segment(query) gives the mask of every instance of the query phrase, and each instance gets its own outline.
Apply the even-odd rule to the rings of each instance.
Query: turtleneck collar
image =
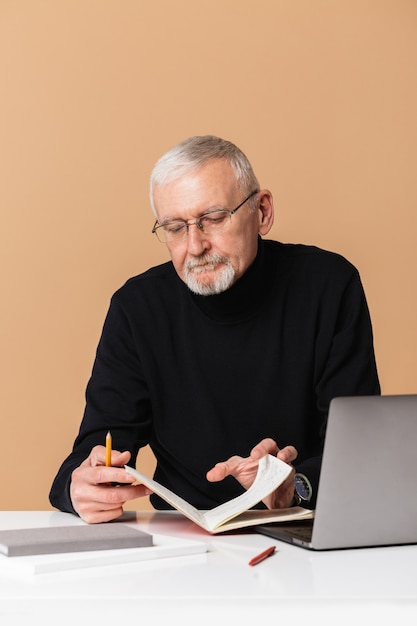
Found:
[[[216,295],[208,296],[202,296],[194,294],[190,292],[192,298],[200,309],[209,317],[215,321],[221,323],[235,323],[249,318],[256,314],[261,306],[268,289],[268,273],[266,270],[264,244],[262,239],[258,236],[258,251],[255,259],[244,275],[233,284],[231,288],[224,292]]]

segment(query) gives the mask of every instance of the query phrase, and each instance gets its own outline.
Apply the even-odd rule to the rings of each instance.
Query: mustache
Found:
[[[228,264],[229,262],[228,258],[218,254],[212,255],[205,255],[197,259],[191,259],[187,261],[185,266],[187,271],[191,271],[209,266],[215,266],[221,264]]]

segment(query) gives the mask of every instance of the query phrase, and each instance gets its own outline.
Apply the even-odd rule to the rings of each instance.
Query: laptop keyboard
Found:
[[[313,523],[312,525],[313,520],[301,520],[283,524],[279,523],[275,524],[269,524],[257,526],[256,530],[262,534],[268,535],[270,537],[288,541],[291,537],[309,543],[312,537]]]

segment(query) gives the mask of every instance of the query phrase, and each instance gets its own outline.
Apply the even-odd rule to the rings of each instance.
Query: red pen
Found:
[[[249,565],[252,566],[256,565],[270,556],[275,553],[276,547],[272,546],[267,549],[258,555],[254,557],[249,561]]]

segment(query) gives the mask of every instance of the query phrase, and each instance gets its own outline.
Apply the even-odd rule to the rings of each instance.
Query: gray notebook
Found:
[[[4,530],[0,530],[0,553],[10,557],[43,554],[47,554],[104,550],[127,548],[147,547],[153,545],[152,535],[143,531],[121,524],[108,524],[83,525],[77,526],[65,526]]]
[[[340,398],[334,399],[330,405],[321,472],[314,519],[304,523],[274,524],[257,526],[256,530],[263,534],[305,548],[316,550],[382,546],[417,543],[417,499],[414,492],[415,465],[417,437],[417,395],[393,395]]]

